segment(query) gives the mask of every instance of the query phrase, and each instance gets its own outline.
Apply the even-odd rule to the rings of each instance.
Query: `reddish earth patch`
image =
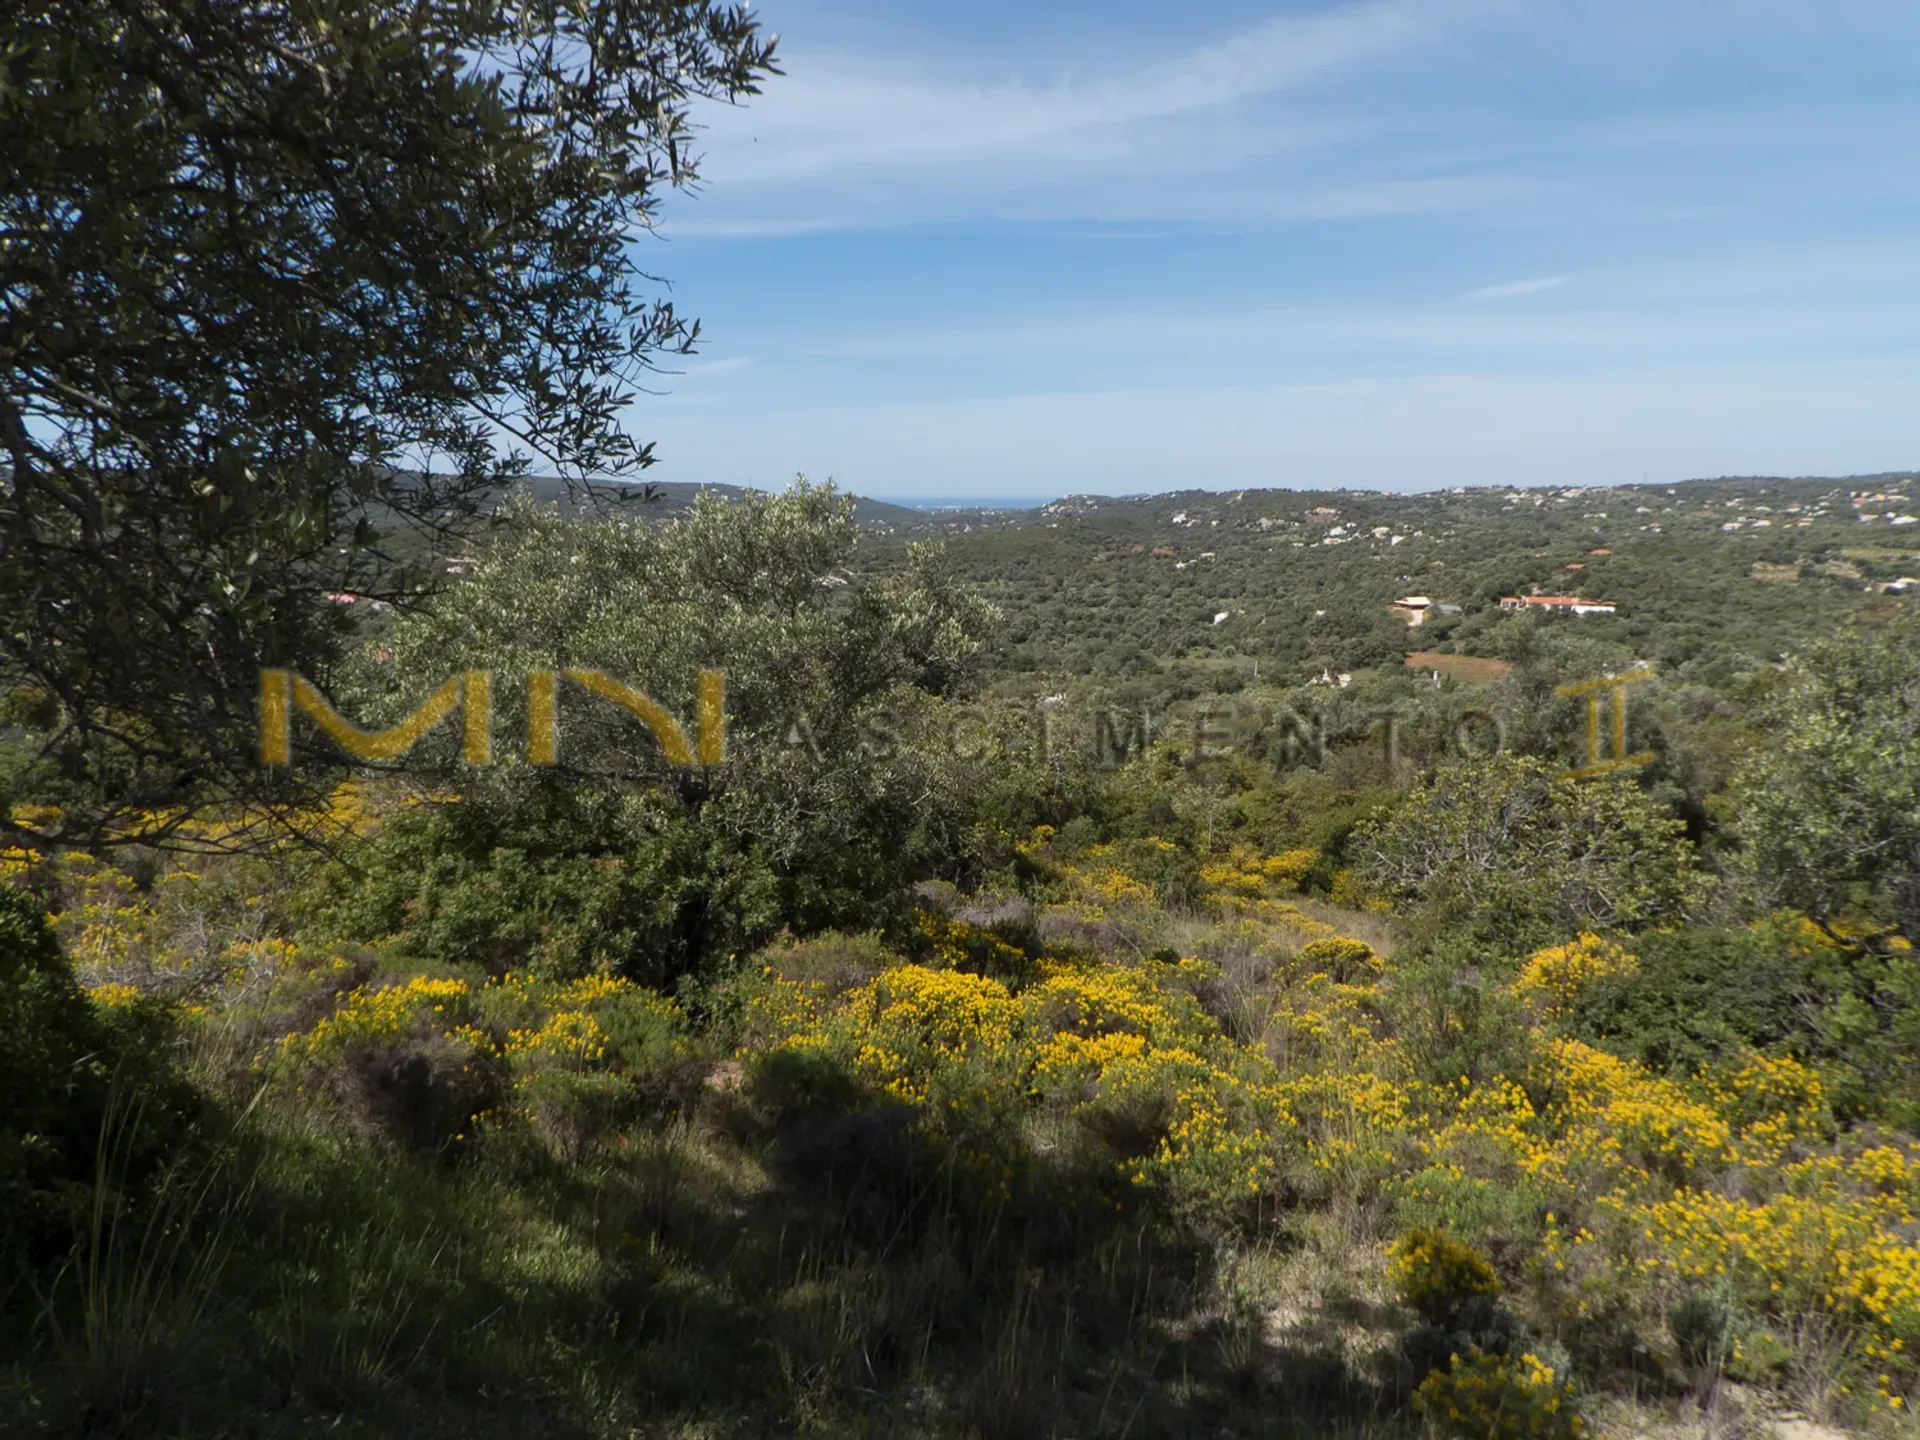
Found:
[[[1444,674],[1463,681],[1475,683],[1490,683],[1509,673],[1512,667],[1509,663],[1495,659],[1418,650],[1408,655],[1404,663],[1409,668],[1437,670]]]

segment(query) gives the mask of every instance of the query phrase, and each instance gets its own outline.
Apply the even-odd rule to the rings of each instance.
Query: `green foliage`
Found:
[[[1579,498],[1481,489],[1404,494],[1252,490],[1221,494],[1193,490],[1135,499],[1078,498],[1069,506],[1011,516],[955,516],[923,527],[947,535],[959,565],[1010,617],[1002,671],[1060,690],[1066,676],[1120,704],[1154,706],[1226,695],[1264,704],[1323,673],[1355,672],[1355,688],[1398,671],[1407,652],[1429,648],[1519,661],[1554,683],[1595,677],[1623,661],[1650,661],[1670,683],[1724,688],[1880,602],[1865,594],[1864,578],[1895,578],[1841,552],[1861,545],[1844,484],[1831,481],[1730,480],[1585,491]],[[1496,706],[1516,747],[1563,758],[1578,741],[1564,721],[1578,704],[1556,700],[1542,708]],[[1512,616],[1498,610],[1499,596],[1537,589],[1615,601],[1615,618]],[[1410,589],[1462,608],[1409,631],[1386,607]],[[1795,583],[1768,583],[1755,565],[1785,556]],[[1769,527],[1722,531],[1727,521],[1764,519]],[[1911,568],[1909,555],[1887,548],[1883,561]],[[1528,636],[1539,645],[1538,666],[1524,663]],[[1449,681],[1441,693],[1478,689]]]
[[[1783,923],[1737,931],[1690,930],[1646,935],[1634,943],[1640,959],[1634,972],[1604,978],[1575,998],[1564,1020],[1568,1033],[1677,1076],[1692,1076],[1751,1050],[1790,1054],[1820,1065],[1843,1113],[1910,1123],[1920,1114],[1920,1091],[1909,1060],[1920,1041],[1920,965],[1905,951],[1882,957],[1844,947]]]
[[[1717,1347],[1728,1373],[1784,1388],[1833,1370],[1884,1416],[1914,1398],[1913,1094],[1920,970],[1885,920],[1891,893],[1857,881],[1823,933],[1788,913],[1750,931],[1732,886],[1706,930],[1694,853],[1720,859],[1731,757],[1753,741],[1738,703],[1764,653],[1863,602],[1807,565],[1761,590],[1754,627],[1714,634],[1748,554],[1684,497],[1634,491],[1684,542],[1495,496],[1322,497],[1356,532],[1324,547],[1328,517],[1242,517],[1276,499],[1207,502],[1207,562],[1093,549],[1161,523],[1152,510],[963,536],[943,556],[859,537],[840,498],[805,486],[636,528],[513,510],[467,582],[330,682],[344,712],[381,724],[462,665],[496,673],[498,765],[461,773],[444,733],[341,813],[361,830],[331,857],[265,860],[218,904],[195,908],[193,878],[72,888],[61,927],[111,1044],[158,1012],[105,1005],[164,972],[189,1056],[240,1111],[251,1180],[205,1223],[163,1229],[217,1280],[163,1314],[196,1341],[130,1366],[100,1334],[158,1333],[155,1320],[47,1327],[1,1369],[0,1426],[218,1434],[242,1414],[268,1437],[331,1422],[376,1433],[1077,1434],[1428,1429],[1457,1437],[1578,1434],[1568,1371],[1605,1385],[1675,1341],[1670,1383],[1703,1389]],[[691,722],[695,670],[726,669],[732,734],[725,764],[676,768],[623,712],[563,686],[558,767],[520,764],[528,669],[601,668]],[[1553,689],[1651,654],[1687,671],[1633,692],[1630,745],[1661,753],[1636,779],[1560,784],[1581,706]],[[1573,542],[1620,548],[1584,580],[1633,612],[1593,623],[1482,614],[1509,587],[1553,584]],[[1513,661],[1508,678],[1413,680],[1396,657],[1443,634]],[[1414,636],[1368,607],[1442,581],[1470,608]],[[1103,756],[1084,703],[1156,707],[1153,744]],[[983,583],[1025,632],[994,677]],[[291,870],[307,878],[302,943],[271,937]],[[1687,562],[1707,576],[1676,586],[1707,618],[1661,612],[1664,571]],[[1343,688],[1292,683],[1361,656],[1381,666]],[[1479,712],[1516,753],[1493,759],[1458,738]],[[1416,515],[1427,532],[1393,547],[1356,522]],[[1385,1277],[1408,1308],[1380,1307],[1382,1244],[1409,1223]],[[1230,585],[1267,607],[1212,626]],[[1354,1363],[1354,1318],[1396,1337]],[[84,1311],[68,1278],[49,1316]],[[1290,710],[1305,734],[1261,728]],[[1695,1301],[1726,1293],[1728,1323]]]
[[[785,937],[754,957],[784,979],[823,986],[829,994],[838,994],[870,980],[896,958],[878,932],[851,935],[830,931],[803,939]]]
[[[1690,1290],[1674,1302],[1668,1311],[1668,1323],[1676,1345],[1683,1356],[1693,1365],[1719,1367],[1726,1360],[1732,1336],[1730,1308],[1724,1295],[1704,1290]]]
[[[106,1102],[105,1032],[86,997],[78,988],[39,909],[22,892],[0,886],[0,1027],[9,1039],[0,1050],[0,1092],[8,1097],[0,1138],[0,1251],[16,1264],[23,1250],[41,1257],[74,1227],[83,1206]]]
[[[1467,1309],[1499,1295],[1501,1287],[1492,1266],[1480,1253],[1439,1231],[1417,1228],[1394,1242],[1388,1275],[1400,1299],[1430,1323],[1444,1325],[1454,1324]]]
[[[654,832],[629,833],[561,794],[516,809],[482,804],[427,807],[395,814],[352,854],[358,872],[327,875],[308,902],[319,926],[362,941],[395,937],[416,955],[446,963],[479,965],[494,975],[525,969],[549,978],[577,977],[608,968],[651,984],[668,984],[706,958],[749,948],[778,928],[780,883],[764,859],[720,842],[685,821]]]
[[[1768,1051],[1780,1046],[1807,1054],[1818,1040],[1812,1017],[1819,1003],[1819,985],[1809,951],[1778,936],[1752,931],[1691,930],[1646,936],[1635,942],[1639,966],[1631,973],[1603,978],[1574,998],[1564,1022],[1569,1033],[1662,1071],[1687,1077],[1746,1047]]]
[[[372,844],[373,891],[345,899],[358,931],[391,930],[429,954],[577,974],[606,963],[658,984],[766,939],[778,928],[867,928],[887,918],[905,885],[964,845],[974,779],[987,767],[945,743],[942,694],[964,683],[995,617],[974,597],[949,582],[936,551],[917,550],[904,570],[841,590],[818,582],[849,560],[856,537],[848,500],[803,483],[782,495],[699,501],[687,515],[655,526],[576,523],[522,509],[468,582],[432,611],[399,624],[386,642],[394,659],[367,667],[381,703],[401,712],[452,668],[490,669],[507,733],[526,717],[526,675],[532,670],[595,669],[663,704],[692,730],[695,675],[720,670],[726,685],[725,760],[692,766],[671,765],[656,738],[624,709],[570,686],[562,700],[558,765],[505,764],[460,775],[460,804]]]
[[[1704,890],[1681,825],[1630,779],[1614,774],[1582,781],[1558,778],[1548,765],[1526,757],[1502,754],[1477,763],[1451,762],[1409,792],[1394,812],[1365,826],[1354,842],[1360,869],[1370,883],[1404,904],[1420,907],[1430,923],[1473,937],[1513,955],[1582,929],[1633,931],[1681,921]]]
[[[1429,943],[1412,945],[1398,955],[1385,980],[1385,1005],[1402,1037],[1413,1073],[1432,1084],[1447,1084],[1463,1076],[1480,1082],[1517,1071],[1524,1062],[1524,1032],[1519,1004],[1503,980],[1508,967],[1501,963],[1489,964],[1485,949],[1458,936],[1445,936]]]
[[[1577,1411],[1571,1385],[1535,1355],[1488,1355],[1471,1349],[1422,1383],[1415,1395],[1415,1406],[1442,1434],[1457,1440],[1575,1440],[1589,1431]]]
[[[1734,785],[1732,830],[1744,848],[1744,859],[1765,895],[1832,928],[1857,910],[1883,930],[1920,945],[1920,626],[1910,619],[1883,630],[1865,631],[1816,645],[1793,663],[1780,684],[1765,697],[1755,722],[1770,740],[1742,763]]]
[[[0,1062],[0,1222],[0,1260],[11,1266],[44,1265],[62,1258],[82,1236],[93,1206],[117,1203],[116,1191],[136,1195],[186,1142],[199,1111],[194,1097],[166,1068],[164,1016],[137,1005],[108,1022],[80,989],[38,905],[22,891],[0,883]]]
[[[623,477],[652,460],[622,421],[651,356],[689,351],[696,327],[646,297],[630,236],[651,221],[661,190],[693,179],[686,115],[693,99],[748,95],[772,69],[771,50],[745,9],[693,0],[491,0],[455,5],[332,4],[27,0],[0,16],[8,81],[0,90],[0,291],[11,297],[0,321],[0,524],[8,549],[0,575],[0,694],[31,684],[57,699],[61,718],[34,784],[62,784],[68,836],[111,820],[166,829],[148,810],[259,787],[253,748],[255,669],[263,663],[324,667],[341,642],[342,617],[326,591],[415,597],[422,575],[395,572],[380,532],[449,533],[489,487],[540,462],[570,476]],[[408,471],[424,454],[440,472]]]

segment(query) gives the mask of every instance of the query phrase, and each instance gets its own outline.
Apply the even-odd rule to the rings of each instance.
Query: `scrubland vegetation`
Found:
[[[1910,476],[1500,493],[1206,492],[922,518],[813,487],[696,500],[634,484],[655,457],[626,424],[638,396],[698,339],[641,264],[663,192],[694,180],[693,107],[751,97],[778,66],[751,12],[708,0],[462,0],[456,4],[23,0],[0,10],[0,1360],[0,1434],[30,1436],[974,1437],[1759,1435],[1778,1420],[1914,1440],[1920,1377],[1920,645]],[[296,715],[286,756],[261,744],[289,669],[392,743],[360,763]],[[1630,675],[1615,769],[1587,765],[1579,684]],[[1499,597],[1539,590],[1614,602],[1612,616],[1508,614]],[[682,753],[660,733],[705,708],[726,727]],[[570,505],[532,504],[536,469]]]
[[[1920,969],[1912,950],[1920,856],[1920,651],[1909,619],[1855,630],[1750,683],[1740,710],[1657,680],[1636,689],[1634,733],[1660,760],[1581,781],[1560,776],[1578,743],[1577,702],[1537,698],[1590,659],[1546,619],[1514,672],[1487,688],[1405,689],[1397,757],[1360,730],[1311,755],[1163,740],[1104,766],[1069,722],[1042,744],[993,698],[998,621],[931,549],[866,565],[843,500],[809,487],[660,523],[574,522],[520,510],[446,599],[389,625],[327,683],[345,713],[396,720],[457,666],[490,664],[500,705],[495,765],[461,766],[451,726],[403,760],[354,770],[302,724],[300,760],[332,798],[262,840],[238,811],[167,826],[171,846],[15,844],[0,881],[6,1034],[6,1424],[20,1434],[1107,1435],[1734,1433],[1791,1412],[1885,1436],[1910,1434],[1920,1330]],[[682,709],[698,662],[727,670],[730,735],[724,763],[676,768],[637,723],[569,694],[558,766],[523,764],[514,694],[528,669],[600,666]],[[1511,718],[1508,750],[1467,758],[1442,743],[1463,696]],[[16,838],[58,828],[17,769]]]

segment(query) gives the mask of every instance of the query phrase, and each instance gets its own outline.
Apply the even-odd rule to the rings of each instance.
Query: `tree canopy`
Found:
[[[1449,762],[1407,793],[1399,808],[1357,836],[1356,853],[1367,879],[1398,901],[1422,908],[1480,939],[1516,952],[1547,938],[1579,929],[1634,930],[1681,921],[1703,888],[1681,823],[1630,779],[1618,774],[1583,781],[1556,777],[1551,767],[1531,757],[1501,753],[1479,762]]]
[[[1733,828],[1765,897],[1800,910],[1829,928],[1853,918],[1920,944],[1920,629],[1910,621],[1881,631],[1847,635],[1814,647],[1791,664],[1782,683],[1765,698],[1757,717],[1759,733],[1773,737],[1774,744],[1751,752],[1736,775]]]
[[[774,69],[772,45],[744,7],[699,0],[260,0],[22,0],[0,20],[0,694],[46,738],[31,755],[37,790],[69,786],[69,829],[94,842],[133,814],[250,786],[255,672],[261,664],[325,665],[346,628],[328,591],[409,598],[420,584],[382,540],[398,528],[457,526],[489,489],[539,466],[578,480],[631,476],[653,459],[623,415],[655,360],[688,351],[698,328],[650,292],[633,245],[653,225],[661,192],[695,178],[688,111],[696,98],[740,98]]]
[[[404,825],[379,842],[466,857],[434,868],[370,864],[388,878],[368,894],[367,932],[434,932],[422,943],[454,950],[471,939],[459,916],[473,920],[493,944],[553,898],[569,924],[599,913],[595,934],[547,939],[538,962],[559,969],[604,962],[658,979],[761,936],[774,925],[868,924],[953,843],[941,822],[970,812],[993,764],[947,742],[945,701],[975,676],[998,616],[950,575],[938,547],[917,547],[893,574],[843,578],[858,539],[847,498],[803,482],[781,495],[750,494],[738,504],[705,497],[684,517],[652,523],[570,521],[533,506],[517,506],[467,581],[395,627],[363,671],[362,700],[396,721],[460,668],[492,675],[497,764],[460,768],[451,763],[457,736],[442,731],[424,745],[436,784],[452,775],[461,802],[422,822],[437,835],[431,846]],[[700,672],[724,678],[725,746],[675,759],[636,716],[574,680],[552,682],[556,738],[544,762],[530,763],[530,674],[596,672],[659,705],[695,746]],[[515,888],[500,876],[514,865],[539,871],[541,886]],[[593,899],[561,882],[572,875],[594,880]]]

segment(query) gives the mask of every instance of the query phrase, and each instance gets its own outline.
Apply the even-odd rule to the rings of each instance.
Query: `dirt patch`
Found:
[[[1492,683],[1510,672],[1512,667],[1509,663],[1495,659],[1430,651],[1417,651],[1408,655],[1404,663],[1409,668],[1436,670],[1452,678],[1471,683]]]

